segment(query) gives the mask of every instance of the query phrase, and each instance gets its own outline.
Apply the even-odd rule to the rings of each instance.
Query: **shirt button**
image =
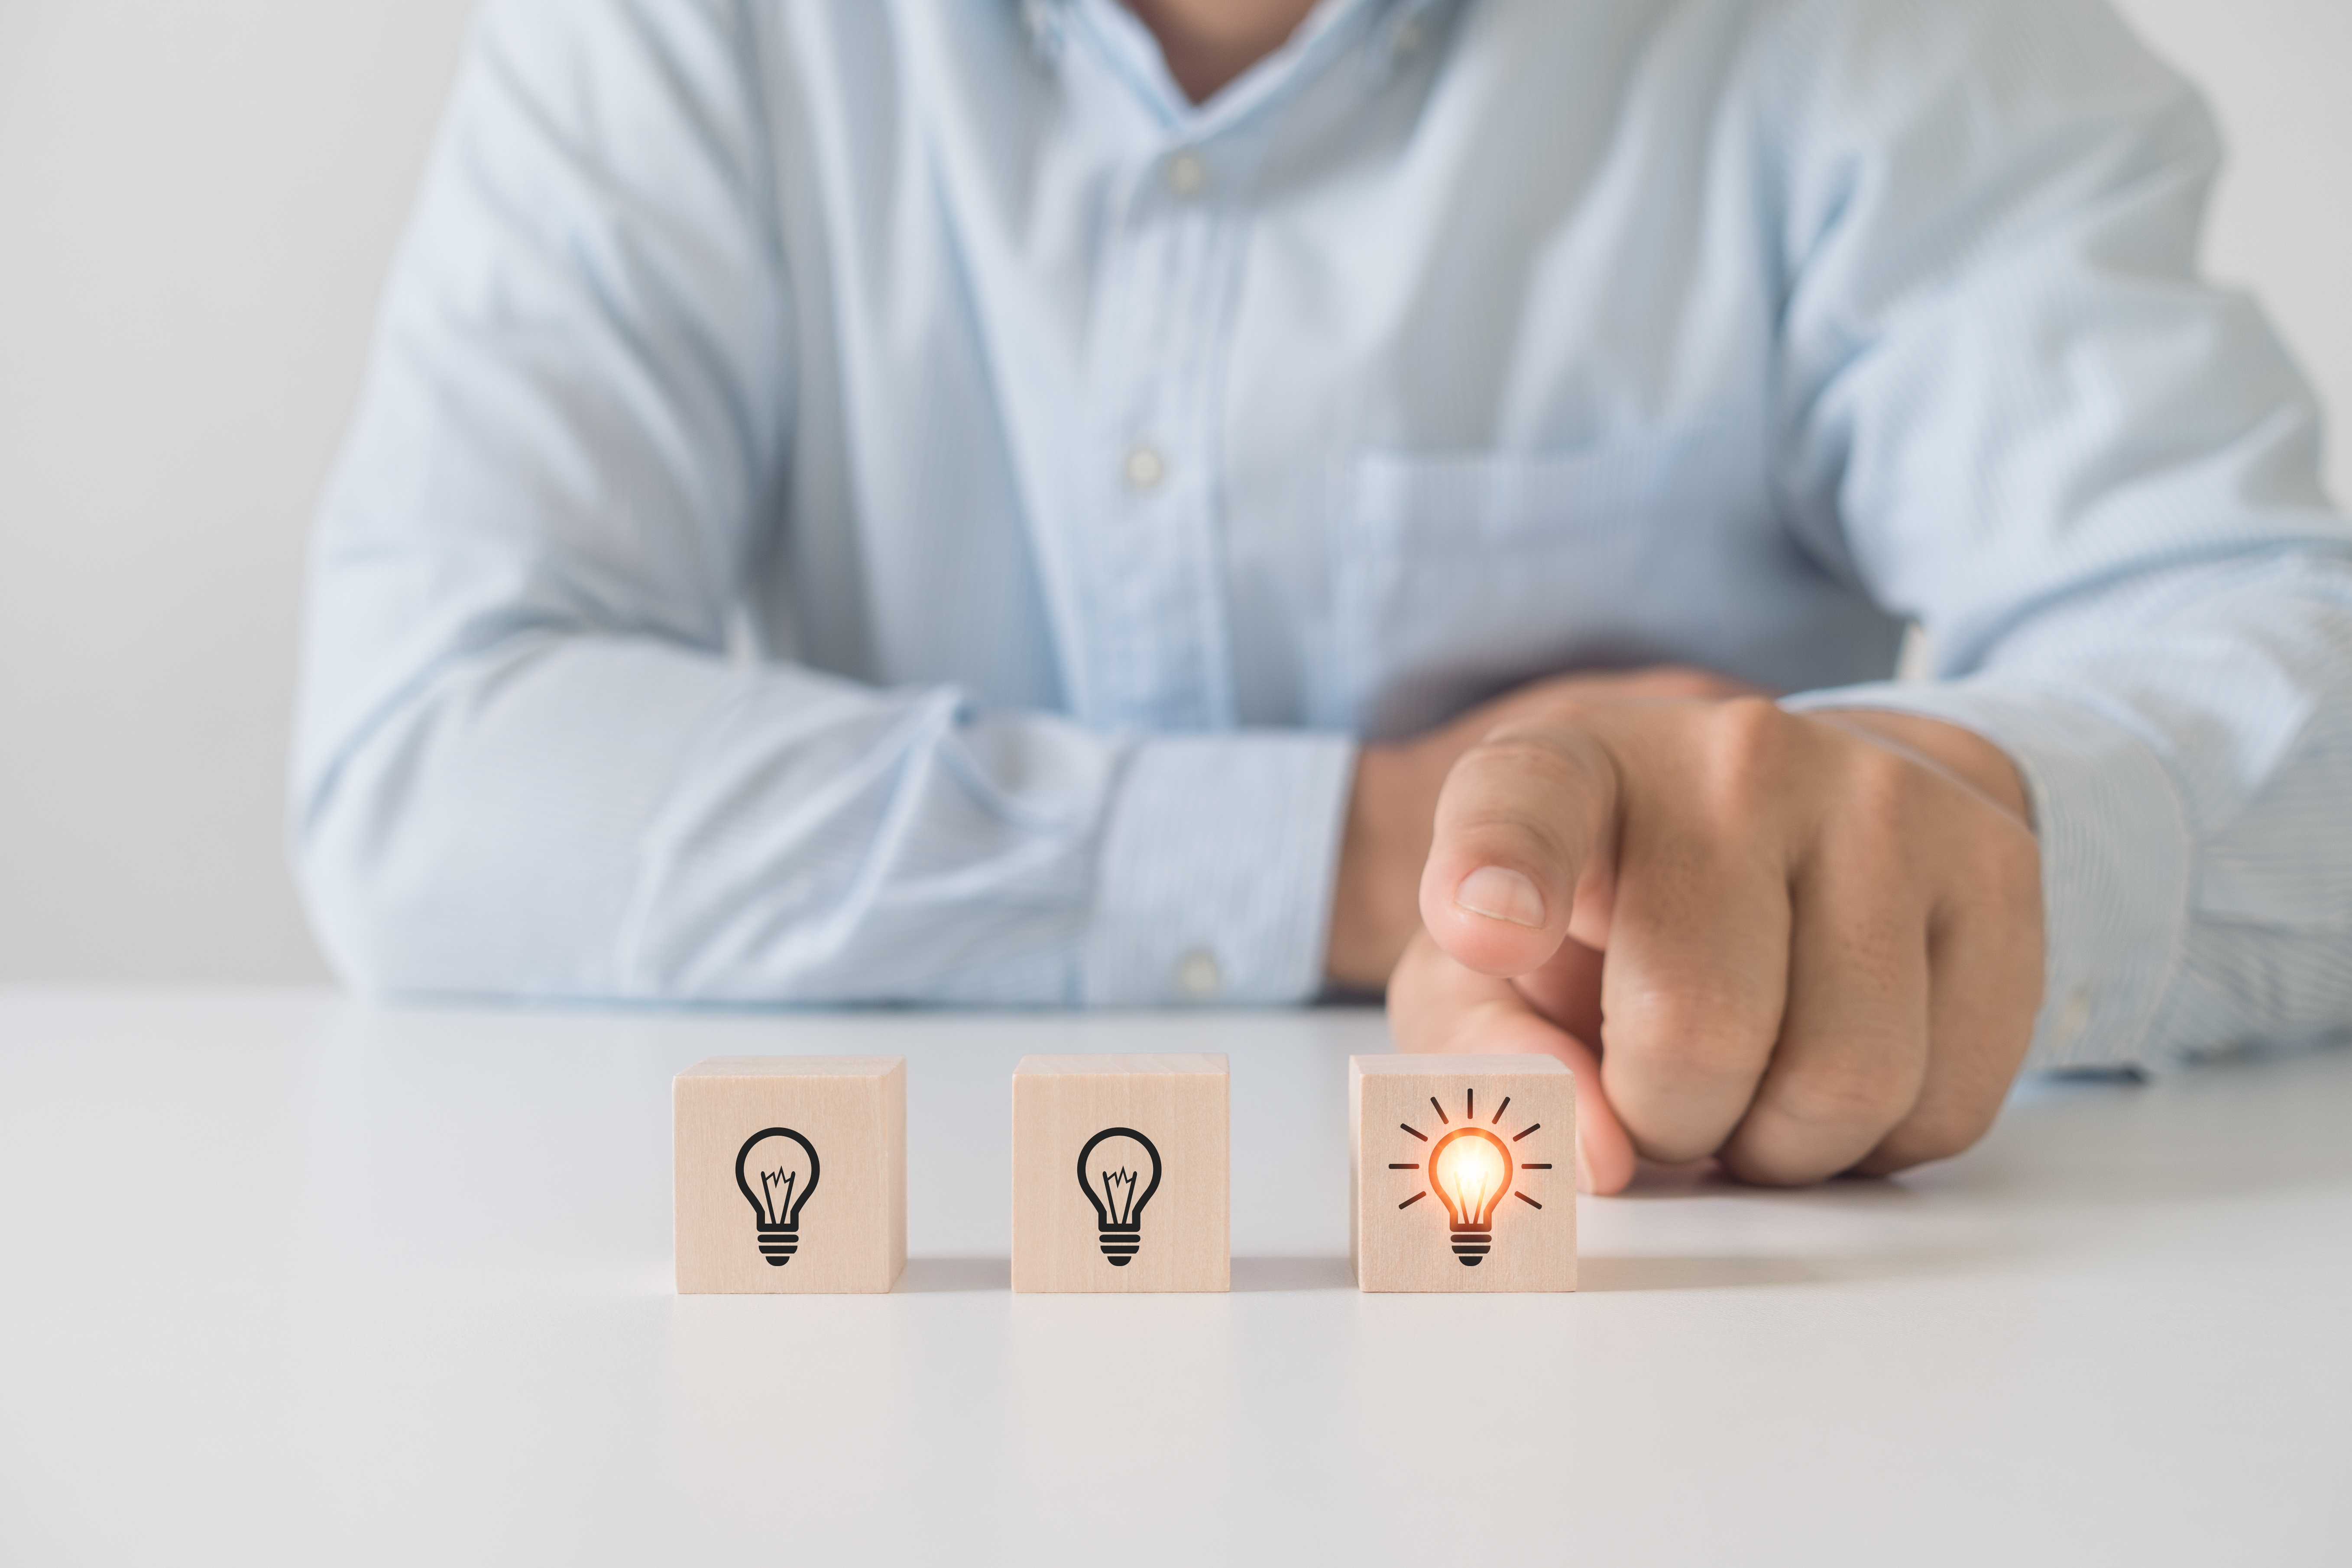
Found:
[[[1160,454],[1150,445],[1139,445],[1129,451],[1122,467],[1124,478],[1131,488],[1138,490],[1149,490],[1157,487],[1166,476],[1166,464]]]
[[[1164,176],[1170,188],[1178,197],[1189,199],[1198,195],[1206,185],[1208,174],[1204,162],[1195,153],[1185,152],[1171,156],[1165,164]]]
[[[1194,1000],[1207,1000],[1216,995],[1222,987],[1221,969],[1213,954],[1204,950],[1196,950],[1185,955],[1180,962],[1177,970],[1178,985],[1185,996]]]
[[[1392,52],[1397,58],[1408,58],[1418,49],[1422,41],[1422,27],[1416,20],[1408,19],[1397,27],[1391,41]]]
[[[2052,1047],[2062,1050],[2075,1043],[2084,1032],[2091,1015],[2091,999],[2087,990],[2076,990],[2066,998],[2053,1024],[2052,1036]]]

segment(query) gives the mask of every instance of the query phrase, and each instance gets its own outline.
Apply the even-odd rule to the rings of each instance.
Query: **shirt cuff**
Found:
[[[1282,1004],[1311,1000],[1321,989],[1330,900],[1356,747],[1342,735],[1245,733],[1156,738],[1140,741],[1126,763],[1105,827],[1084,959],[1083,1000],[1093,1006],[1143,1006],[1186,1003]]]
[[[2043,1069],[2173,1066],[2152,1026],[2177,975],[2189,921],[2194,845],[2178,792],[2155,752],[2129,730],[2084,707],[2057,697],[1966,683],[1882,683],[1801,694],[1782,703],[1792,711],[1863,708],[1919,715],[1969,729],[2002,748],[2020,769],[2031,803],[2040,847],[2045,928],[2045,991],[2027,1068]]]

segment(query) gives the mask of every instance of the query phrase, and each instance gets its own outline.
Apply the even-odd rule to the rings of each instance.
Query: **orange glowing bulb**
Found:
[[[1497,1135],[1475,1125],[1460,1127],[1442,1137],[1432,1150],[1429,1165],[1432,1186],[1448,1213],[1454,1254],[1465,1267],[1475,1267],[1490,1249],[1493,1211],[1509,1187],[1512,1165],[1508,1148]]]

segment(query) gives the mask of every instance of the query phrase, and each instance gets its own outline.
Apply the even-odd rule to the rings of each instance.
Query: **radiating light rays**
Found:
[[[1512,1100],[1506,1094],[1483,1127],[1477,1123],[1475,1086],[1464,1090],[1461,1124],[1457,1125],[1437,1096],[1430,1096],[1430,1105],[1444,1131],[1436,1140],[1408,1122],[1399,1122],[1400,1130],[1430,1147],[1424,1185],[1397,1205],[1400,1209],[1410,1208],[1433,1194],[1446,1212],[1452,1249],[1463,1267],[1477,1267],[1494,1248],[1494,1212],[1507,1194],[1539,1212],[1545,1205],[1514,1184],[1517,1173],[1552,1170],[1550,1162],[1514,1162],[1513,1147],[1542,1128],[1539,1121],[1509,1135],[1507,1142],[1496,1131]],[[1388,1169],[1423,1171],[1421,1162],[1391,1162]]]

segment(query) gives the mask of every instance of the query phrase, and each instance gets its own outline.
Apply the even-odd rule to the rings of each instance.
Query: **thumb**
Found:
[[[1419,888],[1422,924],[1445,953],[1476,973],[1500,978],[1527,974],[1548,962],[1567,938],[1577,885],[1612,853],[1620,790],[1617,771],[1609,752],[1583,732],[1552,724],[1500,728],[1460,758],[1448,774],[1436,806],[1432,847]]]

